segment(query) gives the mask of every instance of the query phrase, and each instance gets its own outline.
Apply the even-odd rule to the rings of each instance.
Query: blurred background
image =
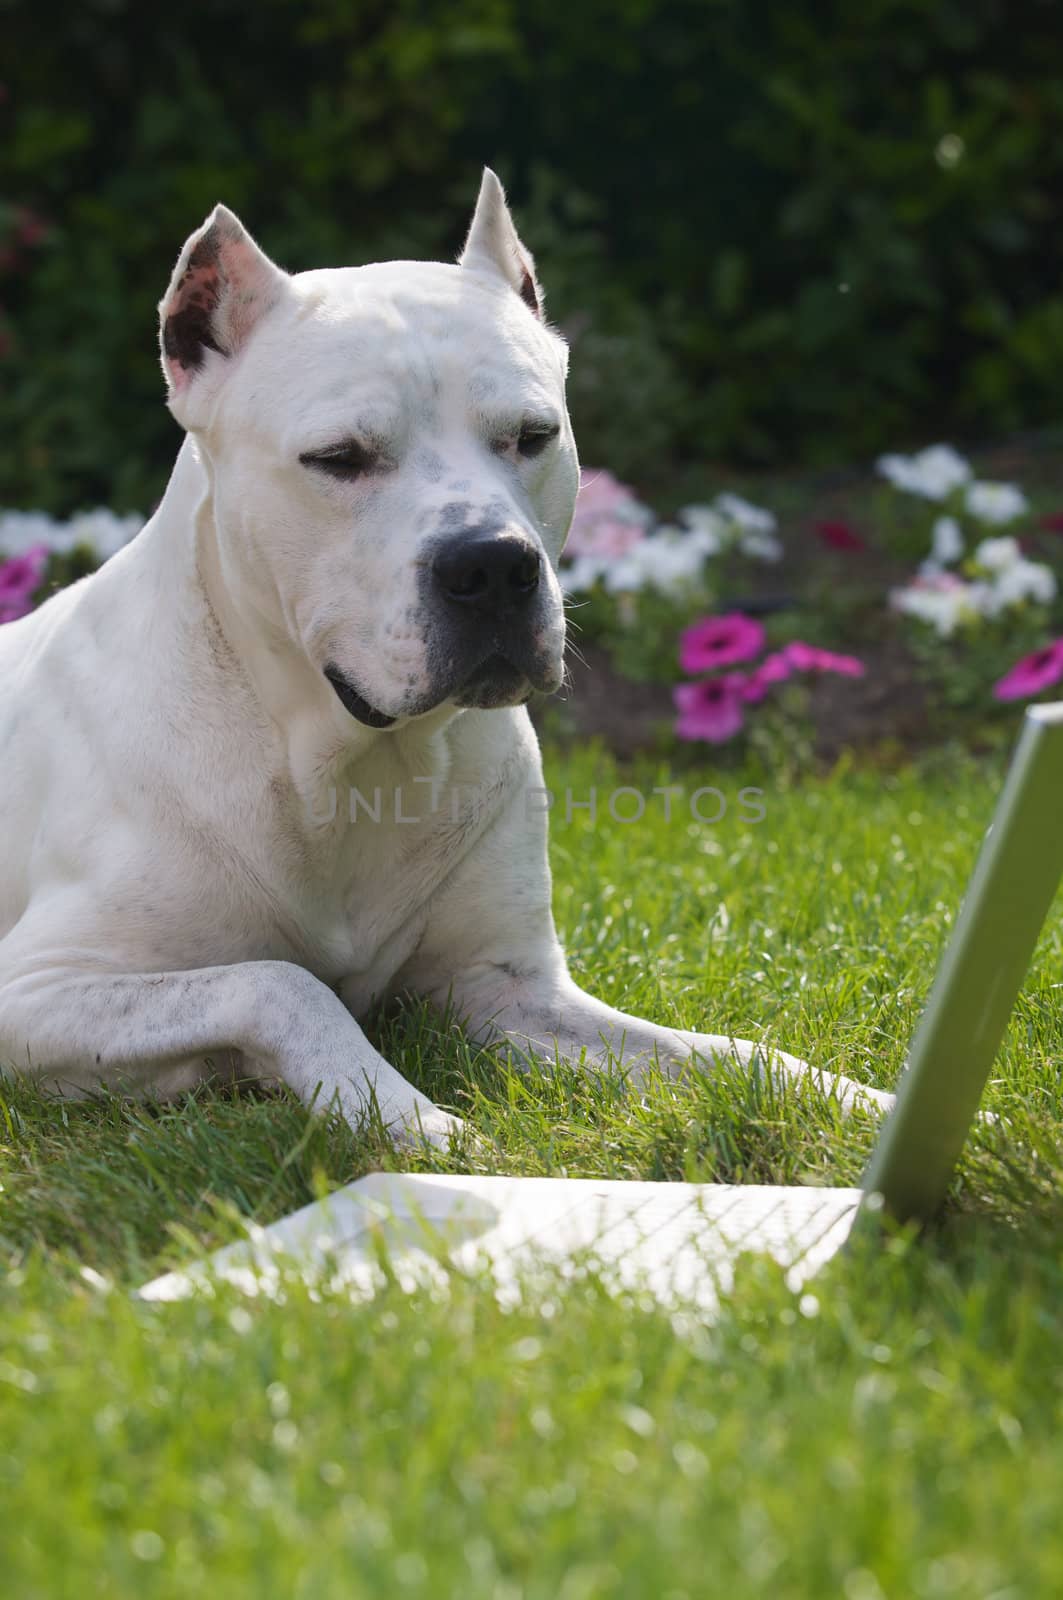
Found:
[[[485,163],[498,169],[546,290],[548,312],[572,344],[570,402],[586,478],[561,575],[570,597],[573,694],[540,710],[545,731],[602,736],[617,753],[728,745],[727,759],[802,766],[870,745],[887,761],[958,736],[968,743],[1010,739],[1019,701],[1058,691],[1063,678],[1063,250],[1063,28],[1053,0],[864,0],[752,6],[739,0],[585,0],[571,6],[476,0],[193,0],[175,9],[108,0],[41,6],[0,0],[0,433],[0,623],[12,620],[122,547],[160,498],[178,445],[156,356],[156,309],[182,242],[220,199],[236,210],[271,255],[290,271],[400,257],[456,258]]]
[[[96,0],[47,7],[3,0],[0,87],[0,504],[66,513],[91,503],[145,511],[158,499],[176,447],[154,350],[155,307],[182,241],[218,198],[232,206],[276,260],[292,270],[402,256],[454,258],[485,160],[500,171],[546,287],[549,313],[573,341],[572,406],[582,453],[659,498],[689,463],[748,469],[836,466],[942,436],[976,443],[1055,420],[1063,366],[1063,275],[1059,242],[1063,163],[1063,28],[1052,0],[875,0],[755,6],[736,0],[584,0],[570,7],[487,0],[198,0],[174,7]]]

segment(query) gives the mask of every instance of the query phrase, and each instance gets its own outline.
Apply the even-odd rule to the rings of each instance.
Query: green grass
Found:
[[[957,1176],[945,1225],[923,1240],[899,1236],[884,1253],[840,1261],[799,1301],[764,1263],[747,1262],[713,1327],[607,1296],[592,1280],[506,1311],[480,1282],[457,1281],[446,1303],[389,1290],[367,1307],[288,1283],[282,1300],[142,1305],[127,1292],[139,1281],[233,1235],[244,1215],[266,1221],[375,1166],[406,1165],[380,1138],[311,1119],[281,1095],[203,1091],[167,1108],[45,1102],[23,1086],[4,1086],[0,1112],[0,1454],[0,1569],[5,1596],[460,1596],[465,1600],[736,1596],[1027,1600],[1063,1592],[1057,1489],[1063,1473],[1063,1140],[1063,918],[1047,927],[987,1099],[1006,1122],[977,1131]],[[916,773],[847,772],[794,784],[761,779],[768,816],[754,827],[737,820],[738,777],[720,781],[732,808],[715,829],[651,803],[641,824],[562,822],[554,829],[555,907],[578,977],[609,1000],[666,1021],[765,1038],[878,1085],[893,1083],[994,799],[1000,769],[948,756]],[[521,1078],[492,1054],[470,1052],[454,1026],[411,1007],[375,1019],[374,1039],[423,1089],[468,1117],[483,1139],[475,1153],[417,1157],[420,1168],[659,1178],[855,1182],[875,1132],[863,1119],[843,1124],[815,1095],[779,1102],[740,1085],[658,1083],[640,1102],[570,1071]],[[617,777],[603,757],[587,750],[552,766],[556,790],[667,782],[655,769]]]

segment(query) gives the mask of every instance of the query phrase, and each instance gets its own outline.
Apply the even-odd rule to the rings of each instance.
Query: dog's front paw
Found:
[[[426,1145],[445,1151],[455,1144],[468,1143],[476,1138],[468,1124],[458,1117],[434,1106],[426,1110],[423,1105],[389,1127],[389,1132],[396,1143],[408,1148],[422,1148]]]
[[[857,1110],[875,1114],[885,1115],[893,1110],[896,1102],[896,1096],[892,1092],[880,1090],[868,1085],[843,1078],[836,1080],[836,1094],[839,1103],[846,1112]]]

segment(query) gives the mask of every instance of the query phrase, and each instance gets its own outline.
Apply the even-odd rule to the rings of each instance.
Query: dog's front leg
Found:
[[[816,1068],[791,1055],[750,1041],[668,1027],[622,1012],[587,993],[573,981],[558,958],[541,967],[523,968],[517,963],[488,964],[460,975],[451,985],[451,999],[473,1037],[482,1043],[507,1042],[522,1056],[551,1064],[559,1058],[600,1070],[615,1063],[637,1087],[654,1068],[675,1079],[693,1066],[703,1071],[737,1071],[746,1077],[751,1071],[783,1088],[809,1080],[847,1109],[860,1105],[866,1109],[887,1110],[893,1106],[893,1095]]]
[[[356,1127],[377,1110],[385,1127],[401,1137],[444,1145],[463,1126],[408,1083],[372,1046],[335,994],[306,970],[284,961],[261,961],[166,973],[123,974],[49,969],[39,958],[21,960],[0,983],[0,1068],[11,1068],[41,1082],[83,1090],[104,1084],[146,1095],[176,1069],[212,1055],[237,1051],[250,1075],[283,1080],[305,1103],[325,1112],[336,1102],[347,1122]]]
[[[450,1005],[479,1043],[506,1042],[521,1054],[551,1064],[559,1058],[599,1069],[618,1063],[636,1086],[655,1067],[675,1078],[693,1065],[704,1071],[756,1072],[782,1086],[810,1079],[848,1108],[857,1104],[887,1110],[894,1096],[812,1067],[793,1056],[743,1040],[676,1029],[621,1012],[582,990],[569,974],[552,915],[544,810],[525,806],[526,795],[543,793],[537,751],[532,750],[521,789],[437,899],[424,939],[399,981],[440,1006]]]

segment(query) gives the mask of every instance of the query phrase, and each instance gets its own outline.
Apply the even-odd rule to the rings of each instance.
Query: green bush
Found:
[[[528,7],[500,0],[191,0],[176,11],[122,0],[80,0],[42,12],[23,0],[2,2],[8,69],[0,104],[0,502],[63,511],[95,501],[147,510],[160,491],[176,441],[153,352],[154,309],[182,240],[219,197],[236,208],[273,256],[292,269],[400,254],[454,256],[484,159],[500,168],[544,275],[551,313],[573,338],[573,405],[583,452],[661,496],[675,464],[698,459],[827,463],[952,433],[970,438],[1054,418],[1063,332],[1054,214],[1063,172],[1063,38],[1048,0],[1015,10],[999,0],[870,0],[857,10],[839,0],[760,8],[732,0],[587,0],[575,7]]]

